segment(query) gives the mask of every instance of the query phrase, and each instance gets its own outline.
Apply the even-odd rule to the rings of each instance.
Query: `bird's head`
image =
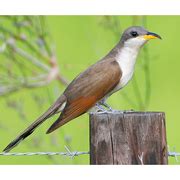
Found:
[[[155,39],[157,38],[161,39],[161,38],[158,34],[151,32],[148,31],[142,27],[138,26],[132,26],[125,30],[121,38],[121,44],[122,42],[124,46],[126,46],[139,49],[143,45],[149,40],[151,39]]]

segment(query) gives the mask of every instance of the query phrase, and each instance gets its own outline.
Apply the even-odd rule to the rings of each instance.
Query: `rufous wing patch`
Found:
[[[116,61],[103,61],[97,64],[96,64],[84,72],[75,79],[72,82],[67,88],[64,93],[67,98],[67,102],[65,107],[60,116],[55,122],[48,130],[47,133],[49,133],[73,119],[81,115],[86,112],[92,107],[100,100],[106,95],[114,89],[119,82],[121,75],[122,74],[118,64]]]
[[[69,104],[67,102],[67,104],[64,110],[59,117],[52,125],[48,130],[47,133],[50,133],[66,123],[75,118],[79,116],[87,111],[92,107],[94,106],[97,101],[97,97],[96,96],[93,96],[89,97],[82,97]]]

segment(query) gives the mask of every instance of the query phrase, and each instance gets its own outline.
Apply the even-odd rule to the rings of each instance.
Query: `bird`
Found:
[[[119,41],[111,51],[97,62],[75,77],[56,101],[51,105],[47,111],[43,114],[21,133],[11,142],[7,146],[2,152],[8,152],[16,146],[23,140],[33,133],[35,129],[41,125],[45,121],[49,118],[58,113],[61,113],[57,119],[50,127],[45,134],[48,134],[72,120],[83,114],[87,112],[95,107],[101,111],[105,110],[105,106],[108,111],[113,111],[111,107],[106,103],[106,99],[114,93],[126,86],[132,78],[134,71],[137,57],[141,49],[149,40],[154,39],[161,39],[160,35],[150,32],[143,27],[139,26],[131,26],[124,31]]]

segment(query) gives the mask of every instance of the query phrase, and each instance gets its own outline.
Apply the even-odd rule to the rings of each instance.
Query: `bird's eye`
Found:
[[[131,34],[133,37],[137,37],[138,35],[139,34],[135,31],[132,31]]]

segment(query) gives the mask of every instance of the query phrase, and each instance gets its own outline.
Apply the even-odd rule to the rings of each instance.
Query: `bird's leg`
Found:
[[[113,109],[104,101],[100,101],[100,105],[102,105],[108,109],[109,111],[113,111]]]
[[[104,108],[103,107],[100,103],[96,103],[96,106],[98,110],[96,111],[98,112],[102,112],[103,113],[108,111]]]
[[[123,111],[111,109],[113,108],[106,103],[106,98],[105,98],[103,99],[100,101],[99,100],[99,104],[107,108],[107,112],[115,113],[120,112],[124,113],[123,112]]]
[[[105,107],[109,110],[106,110],[106,111],[114,113],[124,113],[135,112],[132,110],[117,110],[111,109],[113,108],[106,103],[106,98],[103,99],[97,103],[101,106],[101,109],[103,105]]]

